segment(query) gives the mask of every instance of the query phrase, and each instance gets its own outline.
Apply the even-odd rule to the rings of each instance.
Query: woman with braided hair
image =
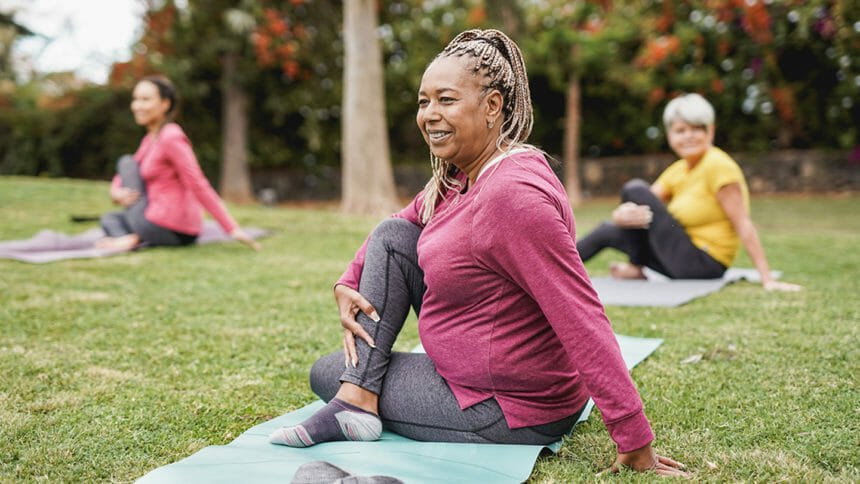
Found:
[[[655,454],[650,444],[654,436],[603,309],[575,250],[573,215],[564,190],[540,151],[525,143],[534,122],[524,61],[516,44],[497,30],[470,30],[455,37],[425,70],[418,95],[417,125],[431,151],[433,177],[411,204],[375,228],[334,288],[344,333],[343,350],[317,360],[310,373],[311,389],[329,404],[300,425],[278,429],[269,436],[272,443],[300,447],[335,440],[376,440],[383,427],[416,440],[481,443],[549,444],[570,432],[590,395],[594,399],[619,450],[616,463],[664,474],[683,474],[678,463]],[[415,310],[425,354],[394,352],[391,348],[411,308]]]

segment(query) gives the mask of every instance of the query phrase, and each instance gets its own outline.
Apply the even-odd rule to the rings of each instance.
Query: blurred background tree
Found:
[[[12,47],[16,40],[21,37],[34,35],[34,33],[25,27],[17,23],[11,14],[0,12],[0,82],[7,81],[14,81],[16,77],[13,68],[13,51]]]
[[[385,216],[397,210],[398,204],[390,160],[385,111],[385,100],[381,46],[377,35],[378,19],[377,11],[378,3],[374,0],[351,0],[343,3],[345,59],[344,76],[342,135],[342,185],[341,210],[347,213]]]
[[[604,90],[602,98],[613,93],[604,83],[622,82],[633,74],[630,62],[636,47],[642,42],[643,4],[631,4],[615,7],[611,1],[595,2],[538,2],[529,12],[527,20],[529,30],[536,34],[527,41],[528,62],[534,73],[546,77],[553,91],[564,93],[564,111],[555,117],[563,122],[562,146],[564,164],[563,179],[570,202],[575,206],[582,202],[582,194],[579,172],[581,125],[583,121],[582,89],[585,82],[589,90],[587,98],[599,95],[595,88]],[[553,104],[537,101],[541,107]],[[593,119],[586,117],[585,122],[592,125]],[[608,121],[604,115],[600,119],[604,122]]]
[[[392,165],[426,166],[427,150],[414,124],[416,93],[424,68],[454,35],[467,28],[502,28],[519,42],[527,61],[537,117],[531,142],[566,160],[567,184],[575,201],[576,158],[667,152],[660,117],[665,102],[683,92],[700,92],[713,102],[717,112],[717,144],[730,151],[765,152],[776,149],[856,149],[859,118],[860,3],[846,0],[588,0],[381,0],[376,2],[389,144]],[[170,0],[148,0],[143,31],[130,62],[115,65],[108,86],[84,85],[62,74],[44,75],[0,89],[0,173],[105,178],[111,174],[116,157],[135,148],[143,131],[134,126],[127,108],[133,82],[148,73],[161,72],[174,79],[183,98],[179,120],[191,138],[207,176],[217,184],[237,176],[225,174],[234,147],[252,171],[282,169],[296,175],[307,188],[339,184],[344,53],[342,4],[315,0],[189,0],[180,9]],[[227,121],[245,117],[247,141],[227,141],[230,135],[241,134],[241,126]],[[233,98],[244,100],[234,112],[228,108]],[[320,197],[333,193],[319,189]]]

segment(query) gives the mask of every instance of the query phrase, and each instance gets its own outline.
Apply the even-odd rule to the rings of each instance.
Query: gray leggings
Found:
[[[421,230],[409,221],[393,218],[382,222],[375,229],[368,244],[359,290],[374,306],[381,318],[378,324],[360,312],[357,320],[375,340],[376,348],[372,348],[358,337],[356,343],[359,362],[356,368],[344,368],[343,350],[320,358],[311,369],[310,382],[312,390],[325,401],[331,401],[343,382],[350,382],[379,395],[379,412],[385,428],[415,440],[475,443],[546,444],[556,441],[571,431],[581,411],[554,422],[525,428],[509,429],[497,401],[491,398],[462,410],[445,380],[439,374],[427,354],[392,352],[391,348],[401,329],[411,307],[419,314],[424,291],[423,274],[417,263],[416,243]]]
[[[577,249],[583,261],[588,260],[606,247],[612,247],[627,254],[632,264],[649,267],[671,278],[680,279],[708,279],[721,277],[727,268],[693,243],[683,227],[667,210],[665,204],[654,195],[647,183],[639,179],[633,179],[625,184],[622,191],[622,202],[630,201],[640,205],[648,205],[651,209],[653,217],[648,229],[624,229],[610,222],[605,222],[585,237],[577,240]]]
[[[111,237],[118,237],[134,233],[138,235],[141,241],[150,245],[171,246],[187,245],[196,241],[196,236],[173,231],[155,224],[147,220],[144,215],[148,202],[145,185],[139,170],[139,165],[131,155],[124,155],[117,161],[117,170],[122,182],[122,186],[140,192],[140,198],[133,204],[122,211],[111,212],[102,216],[100,220],[101,225],[106,234]]]

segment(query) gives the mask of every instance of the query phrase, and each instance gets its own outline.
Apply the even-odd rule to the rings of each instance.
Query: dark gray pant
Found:
[[[106,234],[111,237],[119,237],[133,233],[138,235],[141,241],[149,245],[172,246],[187,245],[195,241],[196,236],[173,231],[155,224],[147,220],[144,215],[148,202],[145,184],[140,174],[139,165],[131,155],[124,155],[117,161],[117,170],[122,182],[122,186],[140,192],[140,198],[133,204],[123,211],[111,212],[102,216],[100,220],[101,225]]]
[[[416,243],[421,230],[409,221],[394,218],[381,222],[373,232],[368,245],[359,290],[374,306],[381,318],[378,324],[360,312],[357,320],[375,340],[376,348],[372,348],[359,338],[356,342],[359,362],[356,368],[345,368],[343,351],[327,355],[316,362],[311,370],[310,381],[312,390],[325,401],[332,400],[342,382],[350,382],[379,395],[379,412],[385,428],[415,440],[482,443],[528,444],[547,444],[558,440],[570,431],[578,418],[580,412],[552,423],[512,430],[508,427],[498,403],[492,397],[462,411],[445,380],[439,374],[427,354],[392,352],[391,348],[401,329],[411,307],[419,314],[424,291],[423,274],[417,263]]]
[[[648,229],[627,229],[619,227],[611,222],[605,222],[585,237],[577,240],[577,249],[583,261],[588,260],[606,247],[612,247],[627,254],[632,264],[649,267],[671,278],[682,279],[708,279],[721,277],[727,268],[694,245],[684,228],[667,210],[665,204],[654,195],[647,183],[639,179],[634,179],[625,184],[622,191],[622,202],[630,201],[640,205],[648,205],[654,215]]]

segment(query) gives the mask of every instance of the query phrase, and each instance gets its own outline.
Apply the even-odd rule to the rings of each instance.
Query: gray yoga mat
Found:
[[[708,294],[717,291],[727,284],[743,279],[753,282],[760,282],[760,277],[756,269],[742,268],[729,268],[720,279],[670,279],[663,275],[646,268],[647,280],[622,280],[609,277],[594,277],[591,281],[603,305],[673,307],[682,305],[694,299]],[[774,278],[781,277],[781,271],[770,271]]]
[[[518,483],[527,480],[538,456],[544,448],[556,452],[561,448],[561,441],[548,446],[530,445],[471,444],[415,441],[384,430],[380,440],[372,442],[330,442],[306,448],[292,448],[268,443],[268,435],[279,427],[301,423],[323,405],[320,400],[299,409],[253,427],[227,445],[206,447],[184,459],[153,470],[139,479],[138,484],[222,483],[251,482],[264,484],[289,482],[301,464],[313,461],[326,461],[357,475],[384,475],[396,477],[407,483],[427,482],[502,483]],[[656,350],[664,340],[616,335],[627,367],[631,369]],[[591,407],[591,401],[579,421],[587,420]]]
[[[129,251],[123,251],[99,249],[93,247],[94,242],[106,236],[101,228],[93,228],[82,233],[70,234],[49,230],[42,230],[33,237],[29,239],[5,241],[0,242],[0,258],[12,259],[37,264],[77,258],[94,258],[114,255]],[[218,242],[228,242],[233,240],[217,223],[211,220],[206,220],[196,241],[197,245]],[[255,239],[269,235],[269,231],[254,227],[242,227],[250,237]]]

